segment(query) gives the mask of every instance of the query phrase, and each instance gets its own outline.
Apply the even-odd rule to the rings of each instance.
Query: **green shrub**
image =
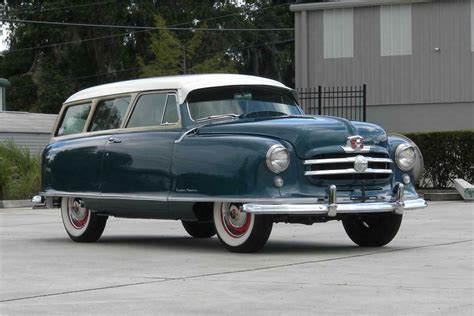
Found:
[[[32,156],[27,148],[23,148],[18,146],[11,141],[0,143],[0,199],[26,199],[30,198],[40,191],[41,187],[41,177],[40,158],[36,156]]]
[[[474,183],[474,131],[448,131],[446,132],[412,133],[404,134],[414,141],[419,147],[423,155],[425,167],[424,173],[419,184],[420,188],[433,188],[440,189],[454,186],[451,181],[456,178],[462,178],[471,183]]]

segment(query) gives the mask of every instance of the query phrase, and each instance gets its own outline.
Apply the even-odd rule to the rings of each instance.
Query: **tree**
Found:
[[[261,0],[247,1],[236,6],[235,1],[221,0],[192,1],[188,0],[168,0],[152,1],[122,0],[94,2],[83,0],[68,1],[46,0],[8,0],[3,14],[6,18],[47,21],[139,26],[162,25],[174,25],[182,27],[193,27],[200,30],[195,32],[187,31],[114,29],[110,28],[46,25],[23,23],[10,23],[9,50],[0,54],[0,76],[9,79],[12,84],[7,93],[7,109],[57,113],[62,103],[72,93],[94,85],[139,77],[187,73],[232,72],[257,75],[279,80],[290,86],[294,86],[294,48],[292,32],[227,32],[205,31],[206,27],[213,28],[277,28],[293,26],[293,14],[289,11],[285,1],[271,0]]]
[[[141,56],[137,57],[137,62],[141,69],[140,74],[144,77],[193,73],[228,72],[236,72],[235,63],[222,52],[218,52],[210,56],[201,56],[197,53],[202,50],[204,42],[206,25],[205,23],[198,31],[194,32],[191,38],[187,41],[179,39],[177,35],[168,30],[160,30],[151,34],[150,53],[150,59],[147,64]],[[158,27],[162,27],[166,26],[165,20],[158,14],[154,23]]]

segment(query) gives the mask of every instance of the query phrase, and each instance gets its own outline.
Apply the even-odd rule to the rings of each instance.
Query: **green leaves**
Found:
[[[0,199],[26,199],[30,198],[36,194],[41,190],[41,179],[40,158],[35,156],[31,156],[27,149],[16,145],[11,141],[0,143]]]
[[[141,69],[140,73],[142,77],[198,73],[229,72],[236,72],[236,66],[234,62],[225,58],[224,52],[220,51],[210,55],[203,56],[198,53],[208,44],[204,42],[206,33],[203,29],[207,29],[207,24],[205,23],[199,27],[201,30],[194,32],[189,39],[183,38],[180,39],[176,33],[168,30],[160,30],[155,32],[150,35],[151,41],[149,48],[152,57],[146,62],[141,56],[137,57],[137,62]],[[163,27],[167,25],[165,21],[160,15],[156,15],[155,24],[158,27]]]
[[[461,178],[471,183],[474,183],[474,131],[449,131],[445,132],[415,133],[404,134],[414,141],[420,149],[423,155],[425,167],[424,173],[419,185],[423,188],[441,188],[453,187],[452,180],[456,178]]]

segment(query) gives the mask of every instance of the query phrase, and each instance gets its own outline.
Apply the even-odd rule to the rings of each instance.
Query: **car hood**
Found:
[[[347,137],[355,135],[359,135],[364,137],[365,145],[375,145],[387,148],[387,136],[384,130],[380,127],[370,123],[351,121],[342,118],[323,116],[303,116],[301,117],[275,117],[263,119],[244,119],[221,122],[203,126],[199,130],[199,134],[231,134],[256,135],[280,139],[290,143],[294,146],[297,156],[302,159],[307,159],[314,155],[314,151],[318,149],[346,145]]]

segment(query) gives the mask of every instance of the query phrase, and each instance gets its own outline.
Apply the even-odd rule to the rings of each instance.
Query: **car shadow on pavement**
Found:
[[[154,250],[162,250],[182,252],[218,253],[227,252],[221,244],[217,237],[205,239],[198,239],[186,236],[103,236],[98,242],[90,244],[80,243],[75,243],[66,238],[57,238],[39,239],[50,243],[59,243],[62,245],[69,243],[74,246],[100,248],[122,248],[123,250],[132,249],[136,251],[141,249],[145,251]],[[264,254],[302,254],[306,253],[317,254],[353,254],[391,250],[395,250],[399,247],[390,247],[390,245],[382,248],[362,248],[344,241],[329,241],[331,242],[319,241],[283,240],[274,240],[270,239],[265,246],[259,253]]]

